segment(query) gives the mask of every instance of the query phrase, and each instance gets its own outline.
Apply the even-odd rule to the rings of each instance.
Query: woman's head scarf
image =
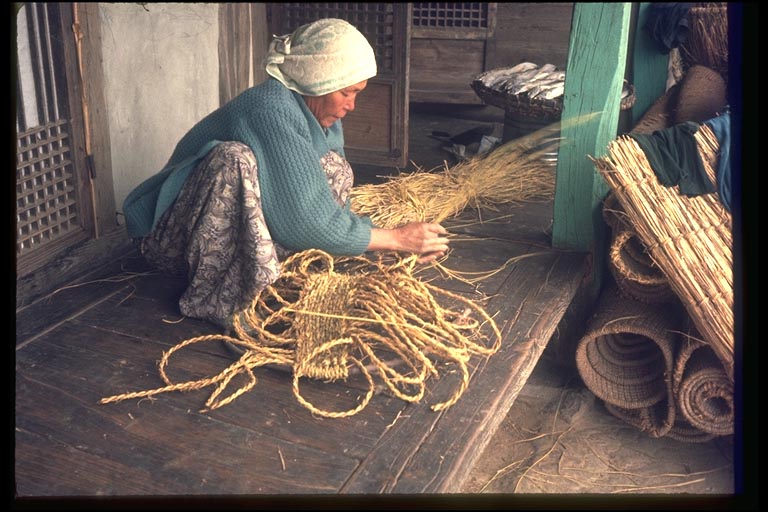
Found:
[[[301,26],[290,35],[276,36],[271,42],[265,62],[266,72],[292,90],[307,96],[319,96],[333,92],[366,80],[376,75],[377,67],[373,49],[363,34],[347,21],[330,18],[320,20]]]

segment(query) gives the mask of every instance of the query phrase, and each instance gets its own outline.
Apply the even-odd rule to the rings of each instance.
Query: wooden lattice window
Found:
[[[63,27],[71,23],[70,18],[60,16],[64,9],[60,4],[26,3],[19,11],[17,19],[16,129],[17,133],[16,202],[16,239],[17,273],[22,274],[40,266],[60,250],[89,237],[92,224],[85,185],[82,144],[78,144],[77,128],[81,118],[72,115],[71,86],[68,82],[65,46],[72,43],[65,39]]]
[[[304,24],[323,18],[340,18],[348,21],[364,34],[373,48],[376,57],[379,73],[394,73],[394,62],[393,58],[394,46],[393,24],[394,6],[390,3],[281,3],[279,19],[274,20],[274,29],[281,34],[289,33]]]
[[[59,120],[22,133],[18,136],[16,193],[17,201],[17,255],[23,256],[37,247],[53,241],[78,227],[78,211],[76,197],[76,187],[69,142],[67,120]]]
[[[425,2],[423,3],[413,3],[412,12],[412,23],[414,27],[437,28],[463,28],[472,29],[488,27],[488,3],[454,2]]]

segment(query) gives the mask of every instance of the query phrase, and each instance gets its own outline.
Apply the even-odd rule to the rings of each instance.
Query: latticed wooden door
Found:
[[[76,60],[72,30],[71,4],[41,3],[24,3],[17,16],[16,107],[17,150],[16,185],[16,257],[17,277],[26,274],[38,268],[70,246],[92,236],[94,226],[88,173],[86,169],[79,80],[75,79],[73,64]]]
[[[367,87],[358,97],[355,111],[347,115],[343,122],[347,157],[351,162],[375,165],[405,166],[408,151],[409,51],[410,9],[407,3],[268,3],[269,29],[275,35],[287,34],[306,23],[324,18],[338,18],[347,20],[360,30],[367,38],[376,53],[378,75],[369,81]]]

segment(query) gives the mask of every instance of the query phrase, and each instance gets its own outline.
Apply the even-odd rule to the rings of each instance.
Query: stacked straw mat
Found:
[[[608,145],[608,156],[593,160],[597,170],[607,182],[620,208],[615,208],[640,240],[650,258],[666,277],[673,292],[685,307],[705,341],[711,345],[729,375],[733,379],[733,336],[734,332],[732,235],[731,216],[714,193],[691,197],[680,195],[676,187],[666,187],[660,184],[645,154],[630,136],[620,136]],[[676,123],[692,120],[701,121],[714,117],[725,108],[725,82],[716,73],[701,66],[695,66],[687,71],[682,81],[657,100],[634,128],[632,133],[650,133]],[[719,144],[710,127],[702,125],[695,136],[704,167],[711,181],[715,184]]]
[[[733,301],[732,240],[730,216],[714,193],[691,197],[682,196],[674,189],[665,187],[658,182],[645,155],[635,141],[629,137],[621,137],[609,144],[609,156],[595,161],[597,169],[613,189],[655,262],[662,270],[707,342],[711,344],[732,378],[733,374],[733,338],[734,328]],[[709,167],[711,175],[714,163],[708,158],[716,154],[717,141],[709,128],[702,125],[696,137],[703,154],[705,167]]]
[[[728,78],[729,62],[729,52],[728,29],[727,3],[706,2],[693,4],[688,13],[689,31],[685,40],[680,47],[680,53],[685,69],[698,64],[714,70],[726,79]]]
[[[599,396],[603,395],[608,412],[657,438],[662,435],[686,442],[705,442],[717,436],[732,434],[733,424],[733,311],[732,292],[731,218],[714,193],[693,198],[680,196],[677,190],[660,185],[643,152],[630,137],[620,137],[609,145],[609,156],[594,162],[612,189],[604,201],[603,218],[611,229],[609,268],[624,305],[610,304],[613,311],[618,307],[633,308],[626,303],[638,300],[633,315],[657,317],[659,308],[679,307],[689,314],[680,313],[702,331],[703,336],[689,326],[683,329],[696,335],[685,335],[676,327],[676,335],[665,338],[657,334],[654,340],[672,339],[673,366],[664,356],[664,386],[668,386],[668,396],[650,405],[626,400],[622,403],[599,388],[595,392]],[[656,100],[631,132],[647,134],[687,121],[702,122],[718,115],[726,106],[726,83],[715,71],[699,65],[691,64],[681,81]],[[709,127],[702,126],[696,136],[705,170],[713,184],[715,181],[719,144]],[[596,334],[629,327],[622,312],[614,320],[606,310],[579,345],[585,355],[589,345],[597,343]],[[585,373],[585,384],[595,386],[594,372],[582,355],[576,365]],[[659,389],[662,385],[657,371],[647,373]],[[615,386],[625,386],[631,376],[615,377]]]
[[[603,218],[612,230],[608,262],[610,272],[624,295],[646,303],[657,304],[669,302],[675,297],[667,277],[654,261],[634,228],[631,218],[627,215],[614,192],[610,192],[603,203]],[[702,66],[695,65],[686,72],[682,80],[658,99],[654,103],[632,130],[633,134],[649,134],[675,124],[690,121],[703,122],[715,116],[726,104],[726,83],[715,71]]]

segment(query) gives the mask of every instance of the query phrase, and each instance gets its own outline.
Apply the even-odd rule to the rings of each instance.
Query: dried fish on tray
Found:
[[[529,116],[554,120],[559,118],[562,111],[562,102],[566,74],[564,70],[558,70],[554,64],[547,63],[540,66],[530,62],[522,62],[512,67],[490,70],[476,77],[470,85],[480,98],[488,104],[502,108],[508,111],[518,111]],[[625,81],[621,99],[621,110],[629,109],[635,103],[634,86]]]

